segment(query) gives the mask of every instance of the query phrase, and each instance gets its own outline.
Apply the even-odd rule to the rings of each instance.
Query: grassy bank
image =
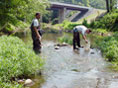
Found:
[[[5,22],[7,23],[3,26],[0,26],[0,34],[8,34],[8,35],[17,33],[18,32],[23,32],[27,30],[27,28],[28,30],[30,25],[29,24],[22,21],[18,21],[15,25],[10,23]]]
[[[109,36],[107,35],[104,36],[96,34],[96,32],[97,34],[99,30],[99,32],[106,33],[106,31],[104,32],[100,31],[100,29],[98,29],[98,31],[96,31],[95,33],[89,36],[87,36],[91,39],[93,37],[94,37],[94,41],[93,39],[91,46],[93,48],[97,48],[101,50],[102,52],[102,54],[106,61],[110,62],[112,64],[110,68],[111,68],[116,71],[118,70],[118,53],[117,55],[118,51],[118,33],[117,32],[112,34],[112,35]],[[58,39],[60,43],[64,43],[63,42],[70,44],[71,46],[73,41],[72,40],[72,36],[66,35],[65,35],[63,36]]]
[[[101,38],[101,40],[99,41],[96,40],[97,47],[98,45],[101,51],[102,51],[104,57],[106,58],[104,59],[112,63],[112,68],[117,71],[118,69],[118,53],[117,55],[118,51],[118,34],[116,33],[115,33],[111,36],[109,36]]]
[[[89,25],[89,27],[95,28],[99,28],[106,29],[108,31],[118,31],[117,29],[118,27],[117,23],[118,21],[118,10],[114,10],[113,12],[107,13],[104,17],[100,19],[96,19],[96,21],[91,22]]]
[[[118,20],[118,10],[115,10],[111,12],[106,14],[103,18],[99,19],[96,20],[89,24],[89,27],[97,29],[97,28],[106,29],[104,30],[99,30],[106,33],[106,31],[114,32],[111,34],[113,34],[112,36],[108,36],[100,38],[99,37],[96,41],[96,45],[99,46],[99,47],[101,50],[103,54],[103,55],[107,61],[108,61],[112,63],[112,66],[111,66],[114,70],[118,70],[118,57],[117,53],[118,51],[118,41],[117,43],[118,39],[118,34],[117,30],[118,32],[118,26],[117,24]],[[114,33],[115,32],[117,33]]]
[[[46,31],[53,31],[51,30],[56,31],[64,31],[68,32],[72,31],[73,27],[77,26],[78,24],[79,26],[78,22],[70,22],[67,20],[65,20],[62,24],[58,24],[54,25],[50,24],[46,24],[44,23],[43,25],[43,29]]]
[[[32,50],[27,47],[19,38],[10,36],[9,37],[5,36],[1,36],[3,37],[0,37],[0,88],[22,88],[22,85],[20,85],[15,82],[13,81],[15,81],[20,77],[24,76],[29,77],[32,75],[37,73],[41,68],[43,64],[43,61],[36,55],[35,54]]]

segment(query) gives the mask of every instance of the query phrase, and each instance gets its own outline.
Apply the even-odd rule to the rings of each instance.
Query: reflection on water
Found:
[[[53,33],[55,34],[49,33],[45,33],[47,34],[43,34],[42,39],[42,41],[51,41],[55,42],[59,39],[56,39],[64,34],[57,34]],[[29,33],[26,35],[18,35],[18,37],[19,37],[27,44],[29,41],[32,42],[31,34]],[[70,35],[70,34],[69,33],[69,35]]]
[[[89,51],[85,51],[85,49],[84,48],[80,48],[79,50],[74,52],[72,46],[67,46],[61,47],[57,50],[55,50],[54,46],[57,41],[57,38],[63,35],[64,34],[44,34],[42,40],[43,44],[42,53],[40,54],[43,59],[45,59],[46,63],[45,61],[44,69],[42,70],[42,74],[43,78],[37,77],[36,77],[32,80],[37,80],[35,85],[32,87],[30,88],[111,88],[115,85],[116,87],[116,83],[113,82],[118,82],[118,80],[112,77],[115,75],[117,78],[118,76],[118,75],[112,72],[109,72],[106,67],[107,65],[107,64],[102,57],[101,54],[100,50],[94,49],[90,49]],[[22,38],[28,45],[32,45],[30,34]],[[95,37],[89,39],[91,42],[91,44],[94,38],[95,40]],[[84,45],[86,44],[82,41],[81,43]],[[72,36],[72,34],[68,34],[71,36]],[[41,81],[42,80],[44,81]]]

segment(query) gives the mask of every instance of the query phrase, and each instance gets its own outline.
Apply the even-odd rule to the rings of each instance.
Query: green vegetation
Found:
[[[109,32],[105,30],[107,29],[103,29],[97,28],[99,29],[93,29],[93,33],[95,30],[95,32],[100,33],[107,33]]]
[[[110,12],[112,12],[116,7],[117,9],[117,0],[106,0],[106,5],[108,14]]]
[[[1,32],[8,34],[7,33],[9,34],[21,31],[22,32],[25,30],[27,30],[25,29],[29,27],[29,24],[21,21],[18,21],[16,25],[14,25],[10,23],[6,23],[4,27],[0,29],[0,33]]]
[[[15,82],[13,82],[14,80],[13,81],[14,77],[16,79],[23,76],[26,77],[30,77],[32,75],[37,73],[41,68],[43,64],[43,60],[38,57],[40,56],[35,55],[35,53],[24,44],[19,38],[10,36],[9,37],[5,36],[1,36],[3,37],[0,37],[0,88],[22,88],[21,85],[20,85]],[[15,87],[12,87],[13,86]]]
[[[107,13],[104,17],[100,18],[98,18],[95,20],[94,20],[90,23],[89,24],[88,20],[84,19],[82,23],[78,22],[74,22],[64,21],[61,25],[63,28],[63,30],[69,30],[69,31],[73,29],[73,27],[75,27],[77,25],[82,25],[80,24],[84,25],[89,28],[96,29],[98,32],[97,28],[98,29],[103,29],[104,32],[105,30],[108,31],[118,31],[117,29],[118,27],[117,23],[118,21],[118,13],[117,15],[118,11],[118,10],[114,10],[113,12],[109,13]],[[103,30],[99,30],[101,31]]]
[[[118,49],[118,35],[116,32],[114,35],[107,37],[102,37],[100,42],[100,38],[99,41],[97,39],[96,43],[98,47],[99,45],[99,47],[101,50],[103,54],[103,55],[107,61],[110,61],[113,65],[112,66],[114,70],[118,70],[118,53],[117,55]]]
[[[114,70],[118,70],[118,54],[117,56],[118,48],[118,44],[117,40],[118,42],[118,37],[117,32],[111,36],[104,37],[100,37],[97,39],[96,40],[96,46],[100,48],[103,54],[103,55],[107,61],[111,62],[113,64],[112,67]],[[117,23],[118,21],[118,10],[115,10],[111,12],[106,14],[103,18],[99,19],[96,20],[98,21],[93,21],[93,22],[89,24],[89,28],[90,27],[97,29],[97,30],[96,31],[96,32],[103,33],[107,33],[107,31],[113,31],[111,32],[116,31],[118,31],[117,29],[118,27]],[[96,28],[100,28],[98,29]]]
[[[72,30],[75,26],[80,25],[76,22],[70,22],[67,20],[66,20],[60,25],[64,28],[62,29],[65,30],[72,31]]]
[[[112,63],[112,66],[111,66],[114,70],[118,70],[118,54],[117,56],[118,48],[118,35],[116,31],[118,31],[117,29],[118,27],[117,23],[118,21],[118,10],[114,10],[113,12],[108,13],[103,17],[101,18],[97,18],[94,22],[93,20],[91,23],[88,23],[88,21],[84,19],[82,23],[84,25],[88,27],[93,29],[93,33],[94,33],[96,34],[91,35],[95,37],[94,42],[91,46],[91,47],[95,47],[100,49],[102,51],[103,55],[107,61]],[[65,42],[71,44],[72,44],[72,38],[71,38],[67,36],[64,36],[60,38],[59,41],[61,42]],[[71,28],[71,31],[74,26],[71,25],[72,23],[71,23],[67,21],[64,21],[66,22],[61,25],[65,28],[63,29],[66,30],[70,28]],[[112,31],[112,32],[116,32],[115,34],[111,33],[114,35],[107,36],[107,34],[110,34],[108,33]],[[106,34],[105,36],[101,36],[102,34]],[[76,25],[76,23],[73,23],[74,24],[72,25]],[[100,32],[100,36],[98,35]],[[96,35],[97,32],[97,37]]]
[[[117,26],[118,18],[118,10],[116,10],[112,12],[105,15],[102,19],[98,19],[97,21],[93,21],[90,25],[90,27],[95,28],[100,28],[107,29],[107,31],[117,31],[118,25]]]
[[[49,30],[53,31],[51,30],[57,31],[61,30],[69,32],[71,32],[74,27],[81,24],[78,24],[78,22],[70,22],[67,20],[66,20],[61,24],[57,24],[53,25],[51,24],[47,24],[43,23],[43,29],[49,31],[47,30],[51,31]]]
[[[117,55],[118,49],[118,32],[117,32],[115,33],[111,36],[105,36],[97,35],[96,37],[96,33],[89,36],[90,38],[94,37],[94,40],[92,40],[93,42],[91,45],[92,48],[99,48],[102,52],[102,54],[106,61],[110,62],[111,63],[112,63],[111,67],[109,67],[116,71],[118,70],[118,53]],[[68,35],[65,35],[63,36],[58,39],[60,43],[63,43],[64,42],[69,44],[72,45],[72,36]],[[107,33],[107,31],[102,29],[98,29],[94,32],[105,33]]]
[[[17,29],[14,27],[17,27],[21,29],[23,28],[23,30],[26,26],[24,26],[24,22],[27,23],[32,21],[32,17],[33,18],[35,13],[37,12],[41,12],[42,14],[46,12],[45,8],[48,6],[47,0],[10,0],[12,1],[6,0],[1,0],[0,3],[0,20],[1,18],[0,25],[0,31],[2,32],[6,31],[4,32],[12,32]],[[29,25],[27,26],[28,28],[29,26]]]
[[[3,37],[0,37],[0,88],[22,88],[22,85],[20,85],[15,81],[20,77],[29,77],[37,73],[41,68],[43,64],[43,62],[31,49],[31,48],[29,49],[19,38],[10,36],[9,37],[5,36],[1,36]],[[41,12],[39,13],[43,14],[46,12],[46,8],[48,5],[48,4],[47,0],[1,0],[0,3],[0,20],[1,18],[0,25],[0,34],[10,34],[14,33],[18,31],[19,32],[24,31],[30,27],[29,23],[31,23],[32,19],[33,19],[36,12]]]

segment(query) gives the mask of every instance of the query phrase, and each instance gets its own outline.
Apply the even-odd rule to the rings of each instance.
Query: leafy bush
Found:
[[[58,22],[58,18],[56,18],[52,20],[52,25],[59,23]]]
[[[9,83],[4,83],[0,82],[0,87],[3,88],[23,88],[23,85],[16,83],[11,83],[13,84]]]
[[[15,24],[7,23],[4,25],[5,26],[1,28],[0,31],[7,34],[7,33],[10,34],[14,32],[14,30],[15,32],[17,28],[17,31],[23,31],[30,26],[28,25],[30,24],[20,21],[19,21]]]
[[[17,22],[17,23],[18,24],[14,25],[20,29],[24,30],[24,29],[29,27],[29,25],[27,23],[21,21]]]
[[[64,30],[68,30],[69,31],[73,30],[74,27],[80,24],[72,22],[70,22],[66,20],[62,23],[62,28],[63,26]]]
[[[107,58],[105,59],[113,63],[113,67],[116,69],[118,69],[118,53],[117,55],[118,49],[118,41],[117,43],[118,39],[118,34],[114,34],[113,36],[105,37],[104,36],[101,42],[99,40],[99,44],[98,42],[96,42],[102,51],[104,56]]]
[[[42,61],[39,57],[35,55],[35,53],[24,44],[19,38],[10,36],[11,37],[3,36],[1,37],[0,38],[0,82],[3,83],[4,83],[8,84],[11,80],[13,78],[18,77],[23,75],[27,76],[31,76],[31,75],[36,73],[39,69],[40,70],[42,65],[43,65]]]
[[[87,26],[85,27],[89,27],[89,25],[86,19],[84,19],[84,22],[83,20],[82,25]]]
[[[0,3],[0,28],[1,26],[0,30],[1,32],[5,32],[4,31],[10,34],[12,30],[13,32],[14,30],[14,25],[17,29],[17,27],[21,29],[22,29],[26,26],[25,23],[24,23],[20,25],[19,23],[19,21],[24,21],[24,19],[27,23],[31,22],[32,18],[33,19],[36,12],[41,12],[39,13],[44,14],[46,11],[47,6],[49,6],[49,4],[47,0],[21,0],[23,1],[19,0],[11,0],[13,1],[5,0],[7,1],[1,0]],[[6,28],[3,28],[6,23],[10,23],[9,24]],[[19,24],[19,26],[16,27],[17,24]],[[41,9],[36,9],[39,8]],[[2,9],[3,8],[5,9]]]
[[[118,22],[118,14],[117,9],[116,11],[106,14],[103,18],[99,19],[96,21],[91,22],[90,27],[95,28],[100,28],[107,29],[107,31],[118,31],[118,24],[117,26]]]
[[[107,29],[103,29],[99,28],[95,30],[95,32],[102,33],[109,33],[105,30]]]
[[[7,26],[6,26],[4,31],[7,32],[11,32],[15,30],[16,29],[15,26],[11,25],[13,24],[8,23]]]
[[[89,26],[92,28],[98,28],[96,26],[97,24],[98,23],[93,20],[90,24]]]

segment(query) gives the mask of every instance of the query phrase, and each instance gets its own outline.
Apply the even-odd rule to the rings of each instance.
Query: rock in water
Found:
[[[56,44],[53,46],[63,47],[64,46],[68,46],[68,44],[64,42],[61,44]]]
[[[60,47],[59,46],[55,46],[55,48],[57,51]]]
[[[63,41],[62,46],[68,46],[68,44],[64,42]]]
[[[91,54],[96,54],[93,52],[91,52]]]
[[[24,84],[25,80],[23,79],[21,79],[17,81],[18,83],[23,84]]]
[[[53,46],[59,46],[60,48],[61,44],[56,44]]]
[[[35,83],[30,79],[27,79],[24,84],[24,86],[31,86]]]

